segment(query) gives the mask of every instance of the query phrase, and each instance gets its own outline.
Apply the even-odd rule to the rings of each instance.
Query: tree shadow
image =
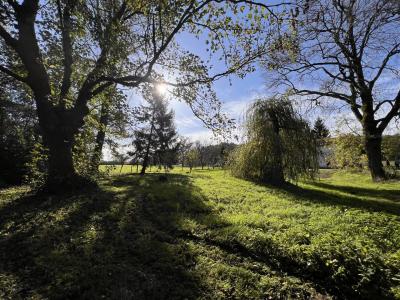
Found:
[[[363,196],[376,198],[380,198],[384,200],[396,202],[400,202],[400,189],[383,189],[379,188],[379,189],[366,188],[351,186],[347,186],[328,183],[318,182],[313,182],[312,184],[319,187],[330,190],[342,192],[358,196]]]
[[[290,194],[292,198],[301,201],[308,201],[330,206],[341,206],[351,208],[355,208],[370,211],[383,212],[396,215],[400,215],[400,190],[380,189],[371,189],[330,184],[319,182],[308,182],[309,185],[324,189],[324,190],[302,187],[297,185],[289,184],[279,187],[282,191]]]
[[[188,176],[168,174],[166,182],[160,182],[160,174],[147,174],[143,177],[129,175],[115,177],[113,181],[103,182],[100,189],[69,197],[45,197],[28,195],[5,204],[0,210],[0,266],[1,282],[7,286],[0,287],[0,298],[21,298],[40,297],[56,299],[192,299],[197,297],[200,290],[198,280],[190,270],[195,263],[195,259],[187,244],[182,242],[178,220],[183,216],[197,216],[204,214],[211,218],[217,218],[201,200],[201,196],[190,183]],[[212,223],[221,222],[216,219]]]

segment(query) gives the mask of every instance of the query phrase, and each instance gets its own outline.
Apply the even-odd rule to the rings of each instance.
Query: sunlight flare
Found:
[[[164,96],[167,94],[168,90],[168,86],[166,84],[162,83],[156,85],[156,90],[159,95]]]

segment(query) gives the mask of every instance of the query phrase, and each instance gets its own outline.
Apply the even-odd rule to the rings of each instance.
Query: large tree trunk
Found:
[[[81,188],[94,185],[94,183],[87,179],[77,174],[74,167],[72,151],[73,147],[73,137],[71,136],[67,137],[61,134],[56,133],[52,134],[48,133],[44,135],[49,152],[47,180],[42,190],[49,193],[61,193],[80,190]]]
[[[64,15],[64,27],[62,31],[64,58],[64,71],[61,89],[58,97],[54,96],[59,93],[52,90],[48,73],[42,57],[36,32],[36,26],[37,14],[40,9],[40,1],[20,1],[21,5],[14,0],[15,19],[17,23],[18,38],[14,39],[3,30],[2,35],[5,41],[17,54],[25,68],[27,75],[22,81],[29,85],[34,95],[40,127],[44,142],[49,150],[48,172],[47,180],[44,189],[51,192],[60,192],[64,190],[80,188],[91,181],[77,175],[74,169],[72,152],[75,136],[84,123],[84,118],[89,112],[87,103],[94,95],[102,92],[106,85],[93,91],[96,87],[99,71],[104,67],[109,48],[101,49],[101,54],[92,71],[88,74],[78,94],[77,100],[73,108],[66,108],[66,98],[71,85],[72,63],[72,42],[68,32],[71,19],[70,13],[75,7],[71,3],[67,5],[68,11]],[[122,4],[121,8],[109,24],[121,18],[125,11],[126,6]]]
[[[364,142],[365,149],[368,160],[368,165],[373,181],[382,181],[386,179],[386,175],[382,163],[382,146],[381,148],[382,140],[382,134],[378,132],[364,130],[365,137]]]
[[[87,113],[83,111],[68,110],[64,108],[54,107],[48,105],[38,105],[38,111],[39,121],[44,142],[49,151],[47,179],[42,190],[49,193],[62,193],[66,191],[76,191],[80,190],[84,187],[92,186],[95,184],[90,180],[77,174],[74,167],[73,158],[73,148],[75,140],[75,136],[84,123],[84,117]],[[41,103],[45,102],[40,99],[37,101]]]
[[[72,144],[70,140],[65,139],[59,135],[52,135],[46,137],[47,143],[49,150],[49,159],[48,182],[62,184],[65,179],[69,180],[76,175],[75,170],[73,165],[72,152]]]

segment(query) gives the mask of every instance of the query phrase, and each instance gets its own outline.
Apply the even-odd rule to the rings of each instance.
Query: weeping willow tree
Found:
[[[307,122],[300,117],[288,100],[271,98],[273,99],[259,99],[251,106],[247,113],[246,124],[245,123],[247,141],[233,152],[230,161],[230,170],[234,176],[266,183],[279,184],[292,180],[296,181],[301,177],[313,178],[317,170],[318,165],[317,154],[317,145],[316,140]]]

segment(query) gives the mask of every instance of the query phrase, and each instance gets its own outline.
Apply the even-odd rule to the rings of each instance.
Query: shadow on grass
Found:
[[[196,263],[186,244],[178,241],[174,234],[177,229],[177,217],[190,207],[190,214],[211,213],[198,198],[192,197],[194,191],[186,176],[168,175],[168,182],[164,183],[158,182],[158,174],[150,174],[142,178],[138,176],[118,176],[99,190],[67,198],[60,197],[46,198],[35,196],[27,196],[11,202],[0,209],[0,298],[19,298],[41,297],[53,299],[102,299],[191,299],[196,297],[199,290],[197,279],[188,270]]]
[[[329,190],[342,192],[357,196],[363,196],[377,198],[384,200],[396,202],[400,202],[400,189],[381,189],[364,188],[352,186],[348,186],[332,184],[320,182],[314,182],[313,185]],[[400,187],[400,182],[399,185]]]
[[[303,187],[290,184],[279,187],[279,189],[291,195],[295,200],[308,201],[330,206],[340,206],[359,209],[369,211],[383,212],[395,215],[400,215],[400,190],[371,189],[345,186],[330,184],[319,182],[309,182],[308,186],[314,186],[322,189],[314,189],[310,187]]]

